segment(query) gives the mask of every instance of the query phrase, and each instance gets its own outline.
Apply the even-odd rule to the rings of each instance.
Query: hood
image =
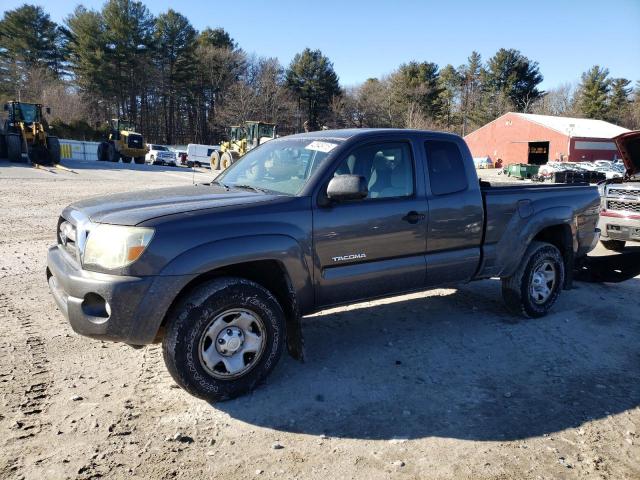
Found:
[[[71,204],[65,211],[74,210],[79,211],[94,222],[121,225],[134,225],[162,216],[220,207],[246,205],[267,202],[277,198],[277,195],[249,192],[242,190],[227,190],[220,186],[202,184],[182,187],[175,187],[128,193],[110,195],[92,198]]]
[[[640,131],[632,131],[619,135],[613,139],[615,142],[622,156],[623,162],[625,166],[627,175],[630,176],[640,173]]]

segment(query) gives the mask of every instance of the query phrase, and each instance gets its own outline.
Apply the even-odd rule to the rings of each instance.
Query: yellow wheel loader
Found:
[[[211,169],[225,169],[249,151],[258,146],[276,137],[276,125],[268,123],[256,121],[247,121],[241,126],[234,126],[230,127],[229,141],[222,142],[220,146],[220,151],[214,151],[211,156]]]
[[[142,134],[135,132],[135,126],[133,123],[123,119],[113,119],[108,123],[109,127],[109,138],[98,145],[97,156],[99,161],[103,161],[118,162],[121,158],[123,163],[131,163],[132,159],[137,164],[145,164],[145,156],[149,150],[144,141]]]
[[[3,131],[0,135],[0,158],[7,158],[12,162],[29,162],[42,165],[57,165],[60,161],[60,145],[57,137],[49,135],[47,131],[48,127],[43,117],[41,104],[27,103],[15,101],[4,104],[4,110],[7,114]],[[50,108],[46,107],[46,112],[50,114]]]

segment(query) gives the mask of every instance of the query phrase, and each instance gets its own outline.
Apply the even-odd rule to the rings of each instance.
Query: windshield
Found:
[[[38,108],[36,105],[28,104],[20,104],[16,110],[17,119],[26,123],[39,122]]]
[[[290,195],[297,195],[322,163],[327,159],[334,148],[342,141],[338,139],[322,140],[316,140],[308,138],[298,139],[284,139],[271,141],[251,151],[222,174],[216,180],[230,187],[241,186]]]
[[[261,124],[258,128],[258,136],[259,138],[266,137],[273,137],[274,129],[275,127],[272,125],[265,125]]]

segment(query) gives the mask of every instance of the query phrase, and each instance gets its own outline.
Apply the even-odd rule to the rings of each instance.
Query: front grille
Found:
[[[141,149],[143,146],[143,140],[141,135],[135,135],[129,134],[128,137],[128,141],[127,143],[129,148],[134,148]]]
[[[609,188],[608,192],[610,196],[636,196],[640,197],[640,190],[636,189],[629,189]]]
[[[628,211],[636,213],[640,213],[640,203],[635,203],[618,201],[608,200],[607,203],[607,209],[610,210],[624,211]]]
[[[62,217],[61,216],[58,223],[57,238],[58,245],[73,257],[74,259],[77,258],[77,248],[76,227]]]

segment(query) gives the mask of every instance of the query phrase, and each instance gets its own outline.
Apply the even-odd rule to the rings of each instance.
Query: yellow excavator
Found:
[[[135,123],[123,119],[113,119],[108,123],[109,127],[109,132],[108,139],[102,142],[98,145],[97,156],[99,161],[103,161],[118,162],[121,158],[123,163],[131,163],[132,159],[137,164],[141,164],[145,163],[145,156],[149,150],[144,141],[142,134],[135,132]]]
[[[37,165],[57,165],[60,161],[60,144],[57,137],[48,134],[48,126],[42,115],[43,106],[39,104],[14,101],[7,102],[4,106],[4,110],[7,114],[3,130],[0,134],[0,158],[7,158],[12,162],[30,162]],[[47,114],[51,113],[50,107],[45,108]]]
[[[216,170],[220,168],[224,170],[241,157],[254,148],[276,137],[276,133],[277,125],[259,121],[247,121],[241,126],[234,126],[230,127],[229,141],[221,143],[220,150],[212,152],[211,159],[211,168]]]

